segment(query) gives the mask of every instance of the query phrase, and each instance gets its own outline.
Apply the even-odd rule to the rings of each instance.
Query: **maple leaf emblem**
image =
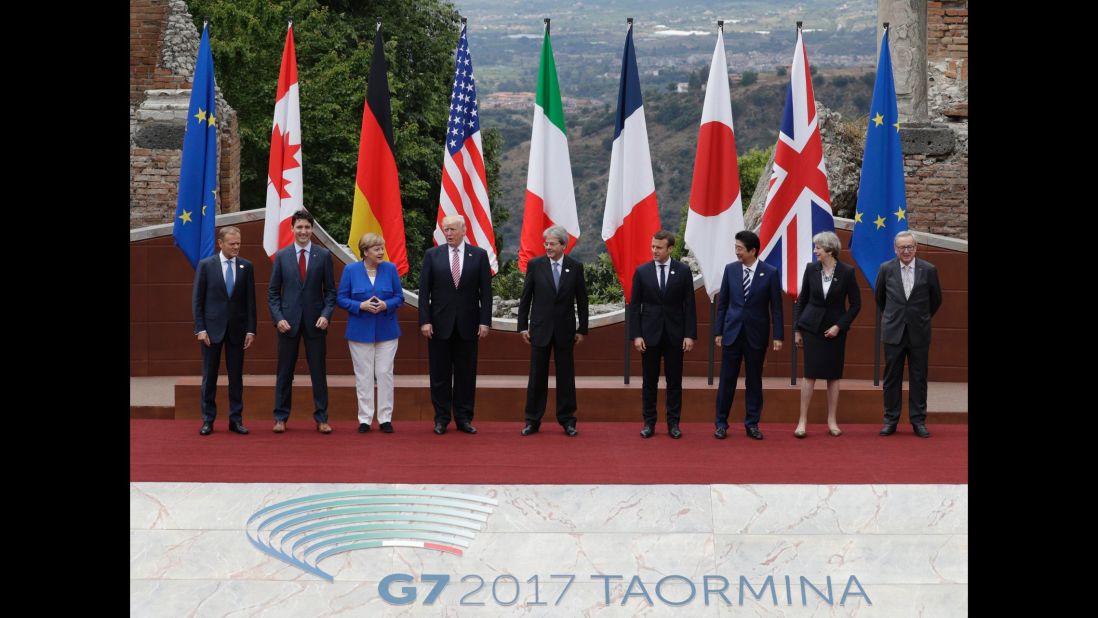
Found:
[[[284,171],[300,166],[294,156],[301,148],[300,144],[289,144],[289,133],[281,133],[279,127],[275,125],[272,132],[271,145],[268,174],[269,182],[273,183],[279,194],[280,198],[289,198],[290,194],[285,190],[289,183],[284,176]]]

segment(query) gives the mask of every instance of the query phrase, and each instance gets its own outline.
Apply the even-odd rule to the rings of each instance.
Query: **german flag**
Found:
[[[395,162],[389,88],[387,78],[387,69],[379,23],[375,39],[362,120],[354,199],[348,245],[360,259],[358,244],[362,235],[369,232],[379,233],[385,240],[386,254],[385,258],[396,266],[399,274],[404,275],[408,270],[404,225],[398,176]]]

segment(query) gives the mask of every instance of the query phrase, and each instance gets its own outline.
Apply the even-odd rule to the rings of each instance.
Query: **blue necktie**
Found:
[[[560,272],[560,262],[553,262],[553,275],[555,287],[559,292]]]
[[[231,297],[234,287],[234,280],[233,263],[231,259],[226,261],[225,277],[226,283],[227,294]]]
[[[665,269],[664,271],[666,265],[662,264],[660,266],[660,290],[663,294],[666,290],[666,280]]]
[[[749,295],[749,293],[751,282],[750,276],[751,272],[751,268],[745,267],[743,269],[743,289],[744,299],[746,300]]]

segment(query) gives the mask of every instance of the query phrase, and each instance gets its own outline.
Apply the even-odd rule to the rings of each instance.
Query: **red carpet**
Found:
[[[642,423],[578,423],[579,435],[569,439],[555,422],[543,424],[541,433],[520,437],[521,422],[477,422],[478,435],[460,434],[451,425],[443,436],[433,435],[431,422],[394,422],[395,433],[356,433],[357,423],[336,421],[332,435],[319,434],[311,420],[290,419],[286,434],[271,433],[272,421],[245,420],[252,433],[244,437],[227,431],[227,421],[219,419],[211,436],[200,437],[198,421],[132,419],[131,424],[131,481],[220,482],[292,482],[454,484],[959,484],[968,483],[968,425],[930,425],[931,439],[917,439],[905,423],[890,437],[878,437],[879,425],[848,424],[840,438],[828,436],[824,425],[810,425],[808,439],[794,439],[792,424],[761,424],[764,441],[747,439],[741,425],[733,425],[725,441],[712,438],[713,425],[698,423],[682,424],[683,438],[673,441],[666,433],[666,425],[657,425],[658,434],[645,441],[638,436]]]

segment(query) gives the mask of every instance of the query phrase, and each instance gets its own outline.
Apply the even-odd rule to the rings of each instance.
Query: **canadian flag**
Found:
[[[272,258],[277,251],[293,242],[293,236],[290,220],[291,214],[303,208],[303,184],[298,80],[292,26],[292,22],[288,25],[277,90],[270,150],[263,245],[265,252]]]

